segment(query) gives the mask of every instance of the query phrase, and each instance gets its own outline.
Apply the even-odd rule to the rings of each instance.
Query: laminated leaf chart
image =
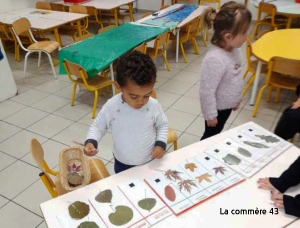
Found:
[[[96,212],[89,201],[86,199],[82,199],[77,201],[68,203],[66,211],[64,213],[57,215],[57,218],[62,228],[95,228],[106,227],[105,225]]]
[[[91,204],[104,224],[105,225],[100,227],[149,227],[166,218],[173,214],[171,210],[162,202],[143,180],[137,179],[120,185],[116,188],[108,189],[101,189],[94,194],[89,200]]]
[[[198,8],[198,5],[193,5],[185,4],[177,8],[173,9],[165,12],[161,14],[158,14],[158,16],[152,16],[151,18],[144,21],[141,23],[156,26],[169,28],[171,29],[176,28],[177,24],[178,24],[183,20],[189,16],[194,10]]]
[[[291,146],[291,144],[283,140],[271,133],[265,130],[261,130],[251,124],[247,124],[247,125],[240,129],[232,133],[230,138],[227,138],[222,142],[218,145],[215,145],[205,151],[208,154],[213,157],[214,157],[227,166],[238,172],[248,178],[249,178],[259,171],[279,155],[281,154]]]
[[[168,206],[177,216],[190,208],[219,193],[243,181],[244,179],[234,171],[225,166],[220,162],[207,154],[201,153],[201,154],[193,158],[187,160],[170,169],[162,170],[158,170],[157,175],[144,179],[156,193]]]

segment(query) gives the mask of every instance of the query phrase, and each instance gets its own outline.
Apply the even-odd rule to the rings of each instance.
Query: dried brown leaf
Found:
[[[196,177],[196,178],[200,184],[203,180],[204,180],[208,182],[211,182],[211,179],[208,177],[212,177],[210,174],[206,173],[204,174]]]
[[[194,164],[196,163],[189,163],[185,164],[185,169],[189,169],[190,171],[194,172],[194,170],[198,167]]]
[[[216,167],[212,169],[215,170],[215,174],[218,174],[219,172],[224,175],[225,175],[224,172],[227,171],[225,167],[219,166],[220,167]]]
[[[172,180],[173,177],[174,181],[179,180],[181,180],[181,177],[179,176],[180,172],[177,172],[179,171],[169,169],[169,171],[168,169],[165,173],[165,177],[170,180]]]
[[[187,180],[183,180],[178,183],[179,189],[181,191],[183,189],[190,193],[191,193],[191,190],[192,186],[197,187],[195,183],[193,181],[195,180],[191,180],[189,179]]]

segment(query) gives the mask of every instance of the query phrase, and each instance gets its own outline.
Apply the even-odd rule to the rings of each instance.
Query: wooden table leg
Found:
[[[161,7],[165,6],[164,5],[164,0],[161,0]]]
[[[288,16],[287,26],[286,27],[287,29],[291,28],[293,17],[292,16]]]
[[[54,35],[56,39],[56,40],[59,44],[61,48],[62,47],[62,43],[60,35],[58,32],[58,28],[54,28]]]
[[[133,13],[133,4],[131,3],[128,4],[129,8],[129,15],[131,23],[133,20],[134,22]]]
[[[118,26],[118,8],[115,8],[114,11],[114,13],[115,25]]]
[[[78,34],[80,38],[82,35],[81,22],[81,20],[77,20],[77,24]]]

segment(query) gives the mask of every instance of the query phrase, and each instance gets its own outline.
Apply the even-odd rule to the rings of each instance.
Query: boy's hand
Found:
[[[241,101],[237,102],[239,103],[231,110],[235,111],[239,109]]]
[[[276,189],[275,193],[274,191],[272,195],[271,193],[271,199],[274,203],[275,206],[280,209],[284,209],[283,194],[282,194],[278,191]]]
[[[278,190],[270,183],[269,178],[258,178],[260,179],[256,182],[259,184],[258,188],[267,190],[271,191],[275,191],[274,192]]]
[[[84,148],[84,153],[88,156],[93,156],[97,154],[98,152],[98,151],[94,146],[92,143],[87,143],[85,147]]]
[[[208,127],[217,127],[215,126],[219,123],[218,122],[217,118],[215,118],[211,120],[207,120],[207,123]]]
[[[152,158],[159,159],[160,159],[164,156],[165,152],[162,147],[158,146],[155,146],[152,152]]]
[[[298,109],[300,106],[300,99],[297,100],[297,101],[293,103],[293,105],[291,109]]]

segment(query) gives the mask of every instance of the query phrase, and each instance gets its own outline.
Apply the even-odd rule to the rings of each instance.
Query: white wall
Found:
[[[0,13],[4,12],[8,12],[8,11],[21,9],[27,7],[35,7],[35,2],[39,0],[0,0],[1,2]]]
[[[159,10],[159,9],[161,5],[161,0],[137,0],[138,2],[138,9],[145,10],[151,10],[155,11]],[[257,10],[249,0],[248,3],[248,7],[252,14],[252,19],[255,20],[256,20],[257,16]],[[169,5],[171,4],[171,0],[165,0],[165,5]],[[221,5],[227,2],[231,0],[221,0]],[[235,0],[238,2],[244,4],[244,1],[242,0]],[[194,4],[198,4],[198,0],[194,0]],[[212,4],[211,4],[211,6],[217,6]]]

